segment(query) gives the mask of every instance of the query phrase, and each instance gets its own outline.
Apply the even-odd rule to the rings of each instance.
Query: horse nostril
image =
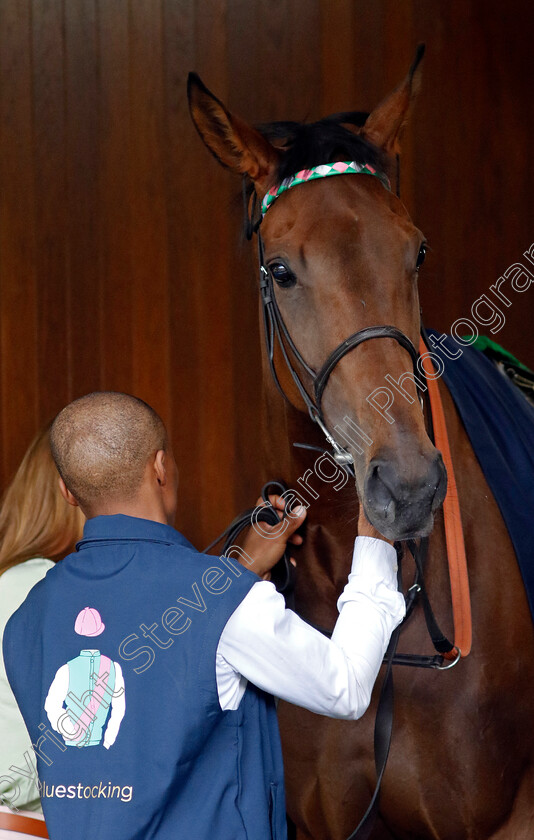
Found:
[[[441,506],[445,498],[447,490],[447,473],[441,455],[435,460],[435,478],[434,485],[435,489],[432,501],[432,511],[434,511]]]
[[[381,521],[388,523],[393,523],[396,515],[396,503],[392,492],[387,484],[387,466],[379,462],[374,464],[371,469],[366,482],[365,493],[366,500],[369,510],[380,517]]]

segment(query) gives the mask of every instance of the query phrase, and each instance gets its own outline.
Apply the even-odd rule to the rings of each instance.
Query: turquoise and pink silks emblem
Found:
[[[58,668],[47,695],[44,707],[53,728],[62,735],[66,745],[73,747],[104,746],[107,750],[115,743],[125,711],[125,689],[121,666],[95,648],[88,648],[80,651],[79,655]],[[93,607],[86,607],[77,614],[74,627],[75,634],[91,638],[104,634],[105,626],[98,610]]]

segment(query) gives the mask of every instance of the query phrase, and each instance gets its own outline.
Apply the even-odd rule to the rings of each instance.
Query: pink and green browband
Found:
[[[389,179],[382,173],[369,164],[361,164],[354,161],[348,162],[336,162],[322,165],[309,169],[305,169],[285,179],[279,186],[271,188],[266,194],[262,201],[262,215],[264,215],[269,208],[281,194],[295,186],[312,180],[336,175],[353,174],[363,174],[372,175],[378,178],[387,190],[391,189]]]

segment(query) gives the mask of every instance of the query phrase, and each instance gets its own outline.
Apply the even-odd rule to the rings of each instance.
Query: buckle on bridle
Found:
[[[353,464],[353,458],[351,454],[334,439],[328,430],[321,417],[318,410],[310,405],[309,412],[311,418],[321,429],[327,441],[333,450],[332,455],[337,464],[344,466],[349,464]]]
[[[452,661],[449,661],[447,665],[439,665],[439,664],[435,666],[436,669],[441,671],[448,670],[452,668],[460,661],[462,654],[460,648],[456,647],[457,653],[455,657]]]
[[[272,302],[271,289],[269,279],[269,275],[267,270],[262,263],[260,266],[260,281],[259,283],[260,293],[262,297],[263,304],[266,305]]]

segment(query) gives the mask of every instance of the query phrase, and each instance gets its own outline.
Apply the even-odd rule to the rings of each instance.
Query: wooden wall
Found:
[[[229,106],[251,121],[317,117],[336,110],[371,108],[405,74],[417,42],[427,42],[423,90],[407,137],[402,182],[405,201],[434,248],[421,281],[426,322],[445,331],[534,240],[532,197],[534,189],[532,83],[532,11],[526,0],[324,0],[0,0],[0,483],[6,484],[36,428],[74,397],[95,389],[125,390],[145,398],[163,415],[171,430],[183,479],[178,525],[201,545],[255,496],[259,471],[261,396],[254,262],[240,238],[239,184],[207,155],[190,123],[186,103],[186,73],[193,68]],[[534,289],[514,299],[499,340],[533,365]]]

